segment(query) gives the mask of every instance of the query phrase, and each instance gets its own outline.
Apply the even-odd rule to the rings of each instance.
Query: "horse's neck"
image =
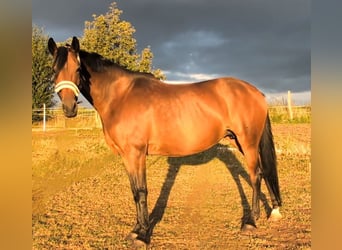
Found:
[[[86,86],[84,96],[94,107],[101,115],[101,111],[108,110],[109,103],[113,109],[115,106],[115,102],[119,102],[121,98],[130,87],[131,81],[130,74],[120,69],[109,69],[100,73],[92,71],[88,66],[87,69],[90,75],[89,85]]]

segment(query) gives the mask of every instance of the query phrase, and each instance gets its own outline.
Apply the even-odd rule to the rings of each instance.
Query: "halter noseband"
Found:
[[[75,96],[78,96],[80,92],[80,91],[75,83],[74,83],[70,81],[62,81],[57,84],[56,84],[55,88],[55,92],[57,93],[63,89],[67,88],[72,90],[74,92]]]

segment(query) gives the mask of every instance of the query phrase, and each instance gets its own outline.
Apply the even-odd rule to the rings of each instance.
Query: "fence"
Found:
[[[46,131],[44,130],[67,129],[74,129],[81,128],[85,129],[98,128],[102,128],[102,124],[99,116],[95,109],[91,109],[83,108],[79,108],[77,116],[73,118],[67,118],[65,117],[61,108],[53,109],[47,108],[44,113],[44,109],[38,109],[32,110],[32,117],[35,117],[35,121],[32,122],[32,130],[41,130]]]
[[[36,121],[32,122],[32,129],[40,131],[62,129],[83,129],[102,128],[101,120],[96,110],[92,109],[83,108],[79,108],[77,117],[71,118],[66,118],[62,111],[60,107],[56,109],[45,109],[45,123],[44,120],[44,109],[38,109],[32,110],[32,116],[36,117]],[[311,106],[292,106],[291,110],[292,112],[292,120],[289,111],[288,106],[277,105],[273,106],[269,106],[269,110],[271,121],[275,123],[311,123]]]

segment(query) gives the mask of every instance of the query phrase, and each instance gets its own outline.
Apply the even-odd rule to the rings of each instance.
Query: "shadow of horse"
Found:
[[[237,186],[240,196],[243,209],[243,215],[241,219],[241,228],[246,224],[254,224],[250,218],[251,208],[243,188],[240,177],[246,181],[251,187],[249,176],[242,164],[236,157],[234,153],[230,150],[228,146],[219,143],[207,150],[197,154],[183,157],[169,157],[167,161],[169,165],[167,175],[162,186],[160,194],[150,215],[150,236],[151,236],[155,227],[162,219],[166,208],[170,193],[175,182],[178,173],[182,165],[192,165],[192,166],[204,164],[216,158],[223,162],[231,175]],[[264,193],[261,192],[260,199],[268,216],[272,210]]]

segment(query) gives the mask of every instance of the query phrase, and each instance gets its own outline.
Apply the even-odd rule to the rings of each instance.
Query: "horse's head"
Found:
[[[75,117],[77,114],[77,99],[80,92],[79,90],[80,78],[80,65],[79,50],[80,48],[78,39],[74,36],[73,38],[71,46],[69,45],[57,47],[55,42],[52,37],[48,41],[48,48],[50,52],[54,58],[54,62],[53,67],[54,73],[55,91],[59,96],[62,102],[62,106],[64,113],[66,117]]]

